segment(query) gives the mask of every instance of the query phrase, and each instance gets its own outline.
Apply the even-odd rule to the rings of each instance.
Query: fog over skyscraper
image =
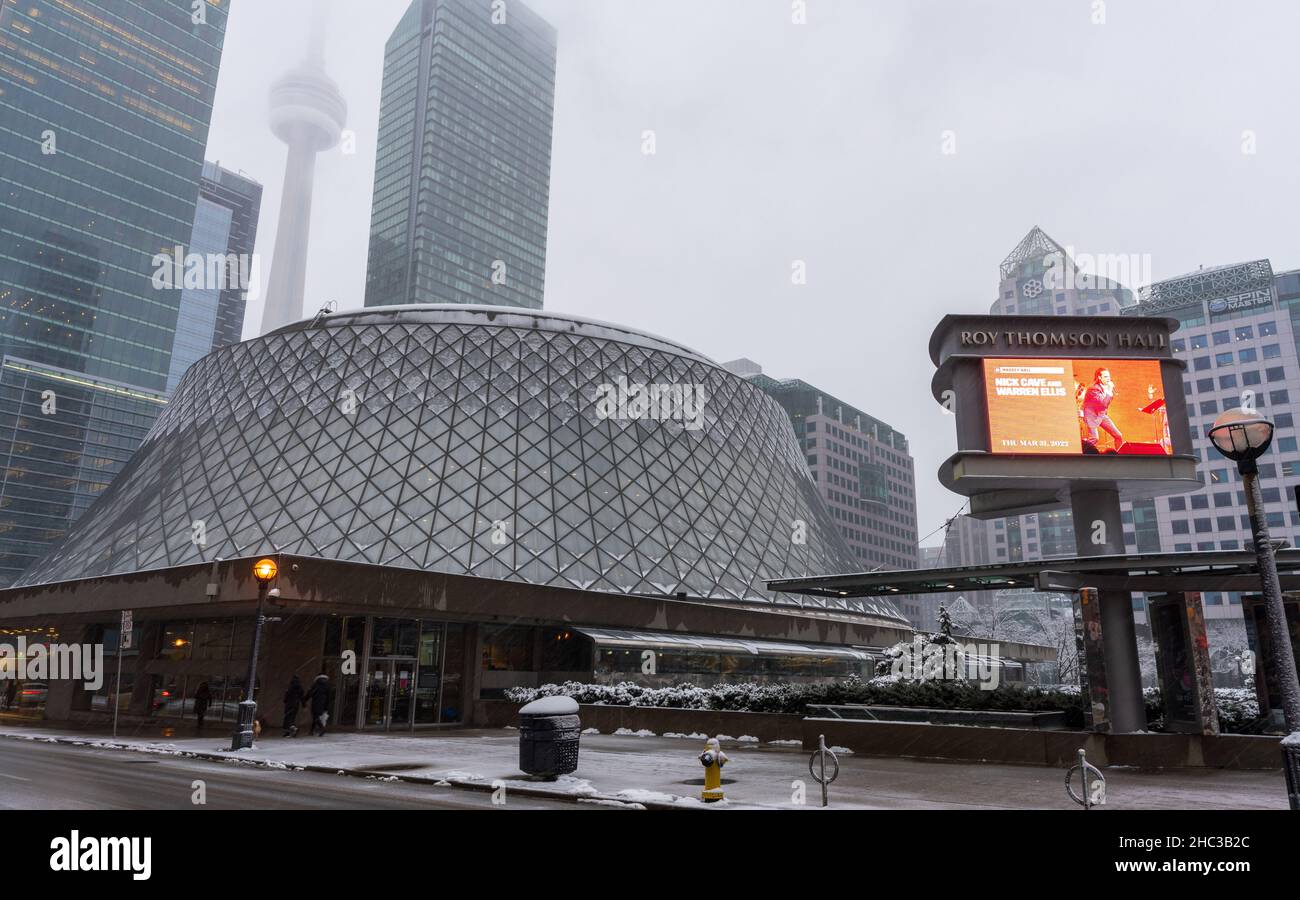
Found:
[[[544,291],[557,42],[555,29],[521,3],[495,4],[470,0],[414,0],[386,44],[365,306],[419,303],[467,303],[542,308]]]
[[[271,127],[275,134],[288,145],[283,192],[261,330],[264,334],[304,317],[305,284],[316,160],[317,154],[336,146],[346,123],[347,105],[336,84],[324,71],[324,44],[329,6],[319,3],[312,17],[306,58],[277,81],[271,88]]]

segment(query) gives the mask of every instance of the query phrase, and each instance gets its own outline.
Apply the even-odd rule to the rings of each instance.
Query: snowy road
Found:
[[[205,809],[265,809],[306,810],[362,809],[494,809],[490,794],[435,786],[384,782],[314,773],[239,766],[182,757],[145,754],[137,752],[8,740],[0,742],[0,809],[118,810]],[[504,809],[575,809],[570,802],[509,796]],[[206,802],[202,807],[193,803],[195,779],[205,783]],[[600,809],[596,805],[578,804],[578,809]]]
[[[465,729],[417,734],[333,733],[325,738],[264,738],[241,758],[291,765],[312,765],[474,784],[506,783],[508,794],[521,787],[575,796],[595,795],[635,802],[663,802],[698,806],[703,772],[697,759],[704,741],[685,737],[583,734],[578,772],[551,784],[530,782],[518,770],[518,731]],[[831,788],[832,807],[866,809],[1077,809],[1066,796],[1062,768],[852,756],[841,755],[842,774]],[[1107,809],[1286,809],[1287,803],[1281,771],[1237,771],[1210,769],[1149,770],[1109,767],[1107,773]],[[730,760],[723,773],[728,805],[810,810],[820,803],[819,789],[807,773],[808,754],[799,748],[732,739],[722,741]],[[259,771],[253,768],[185,760],[177,753],[224,753],[229,741],[224,733],[209,736],[125,737],[119,741],[151,752],[131,755],[172,758],[222,771]],[[40,742],[39,737],[99,741],[109,740],[108,735],[5,726],[0,730],[29,740],[0,739],[0,753],[25,744],[36,754],[65,746]],[[280,771],[274,780],[312,777],[333,785],[357,781],[379,790],[392,789],[401,797],[406,788],[396,782],[378,783],[313,773]],[[15,785],[0,776],[0,805]],[[5,766],[0,756],[0,772],[25,773]]]

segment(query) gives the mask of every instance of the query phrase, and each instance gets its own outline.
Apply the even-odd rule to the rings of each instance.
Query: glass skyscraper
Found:
[[[9,583],[58,537],[122,467],[164,405],[182,290],[156,286],[156,257],[185,247],[190,239],[229,4],[214,0],[194,8],[189,0],[26,0],[0,5],[0,466],[0,584]]]
[[[242,336],[248,288],[253,274],[252,262],[263,186],[244,176],[224,169],[214,162],[206,162],[204,167],[188,252],[204,264],[205,274],[218,274],[220,279],[184,288],[172,352],[167,391],[172,393],[189,366],[214,349],[239,342]]]
[[[369,306],[420,303],[460,303],[542,308],[544,287],[557,37],[552,27],[517,0],[498,6],[482,0],[414,0],[386,44],[365,303]]]

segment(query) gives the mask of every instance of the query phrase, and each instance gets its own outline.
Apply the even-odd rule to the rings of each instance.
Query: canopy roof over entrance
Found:
[[[602,629],[583,627],[575,630],[593,640],[597,646],[624,649],[650,649],[662,651],[697,651],[738,655],[771,656],[802,656],[822,658],[836,658],[869,661],[879,656],[879,651],[873,652],[866,648],[806,644],[697,635],[615,629]]]
[[[771,580],[768,589],[786,593],[830,597],[862,597],[1004,589],[1020,587],[1048,591],[1073,592],[1084,587],[1135,592],[1222,591],[1257,591],[1261,586],[1255,552],[1247,551],[1162,553],[1053,559],[1032,562],[917,570],[886,571]],[[1291,548],[1277,551],[1277,566],[1284,590],[1300,590],[1300,549]]]

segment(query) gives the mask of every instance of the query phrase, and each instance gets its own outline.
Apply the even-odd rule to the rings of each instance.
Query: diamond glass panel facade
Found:
[[[365,303],[366,307],[416,303],[460,303],[542,308],[544,287],[557,35],[552,27],[517,0],[498,5],[476,0],[415,0],[386,44]]]
[[[276,552],[620,594],[676,595],[726,602],[796,603],[766,590],[766,578],[853,571],[858,567],[819,496],[782,407],[763,391],[691,350],[649,335],[575,318],[460,306],[414,306],[338,314],[216,351],[193,366],[130,465],[60,546],[22,579],[28,585]],[[621,418],[602,413],[598,392],[624,377],[629,384],[700,386],[704,397],[699,429],[666,415]],[[886,599],[807,600],[801,602],[899,623],[901,616]]]

